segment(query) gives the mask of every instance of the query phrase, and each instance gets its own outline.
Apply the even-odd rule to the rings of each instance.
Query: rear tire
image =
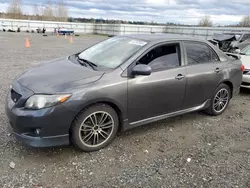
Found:
[[[88,107],[77,116],[71,127],[71,134],[72,132],[71,139],[73,144],[78,148],[83,151],[87,152],[91,152],[99,150],[105,147],[112,142],[118,130],[119,124],[119,120],[118,116],[116,112],[113,108],[106,104],[95,104],[95,105]]]
[[[209,107],[205,112],[210,115],[215,116],[221,115],[226,109],[230,101],[231,97],[231,89],[225,84],[221,84],[215,91]]]

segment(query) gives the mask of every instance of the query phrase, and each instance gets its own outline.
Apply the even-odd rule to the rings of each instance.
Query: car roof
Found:
[[[149,42],[162,42],[176,40],[186,40],[199,41],[206,42],[206,40],[201,39],[197,39],[193,37],[183,36],[185,35],[171,34],[133,34],[129,35],[120,35],[123,36],[140,40],[143,40]]]

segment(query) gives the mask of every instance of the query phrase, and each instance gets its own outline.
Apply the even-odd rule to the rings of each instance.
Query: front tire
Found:
[[[119,120],[118,116],[116,112],[113,108],[106,104],[97,104],[87,108],[77,116],[75,120],[72,125],[71,130],[72,135],[71,136],[72,143],[78,148],[83,151],[88,152],[96,151],[101,149],[107,146],[114,138],[118,130],[119,124]]]
[[[221,84],[215,91],[211,103],[209,107],[205,112],[213,116],[217,116],[223,113],[226,109],[230,101],[231,97],[231,89],[225,84]]]

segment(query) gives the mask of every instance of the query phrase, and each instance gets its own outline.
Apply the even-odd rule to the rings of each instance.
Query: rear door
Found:
[[[219,61],[219,58],[213,49],[207,44],[202,42],[185,41],[183,42],[185,51],[187,69],[187,83],[185,96],[184,101],[182,108],[185,109],[197,106],[203,104],[207,99],[211,99],[215,90],[223,78],[227,68],[226,63]]]

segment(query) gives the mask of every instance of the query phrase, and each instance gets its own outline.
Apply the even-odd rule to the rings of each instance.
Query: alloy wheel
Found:
[[[224,89],[219,90],[215,96],[213,103],[213,108],[215,112],[219,113],[223,111],[226,107],[229,101],[229,93],[227,89],[223,88]]]
[[[85,145],[89,147],[97,147],[103,144],[108,140],[112,133],[114,129],[114,121],[112,117],[109,113],[102,111],[98,111],[100,112],[95,112],[91,114],[86,118],[85,118],[80,127],[79,134],[81,142]]]

